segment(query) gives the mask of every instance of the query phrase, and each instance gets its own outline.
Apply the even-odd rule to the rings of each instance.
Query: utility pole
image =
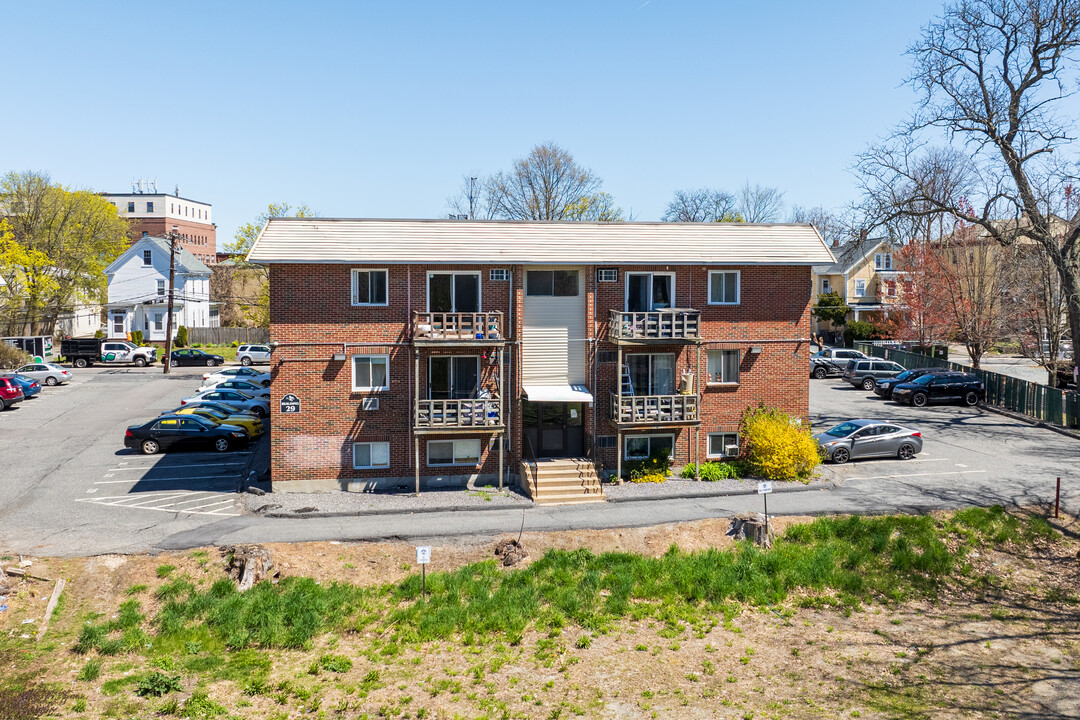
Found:
[[[178,227],[174,225],[168,235],[170,256],[169,269],[169,278],[167,312],[166,331],[166,342],[165,355],[163,361],[163,374],[169,374],[171,369],[171,359],[174,301],[176,244],[178,237]]]

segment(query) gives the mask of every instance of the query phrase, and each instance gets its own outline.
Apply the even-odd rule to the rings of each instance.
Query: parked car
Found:
[[[271,359],[271,350],[269,346],[265,345],[241,345],[238,349],[236,358],[243,366],[249,366],[255,363],[269,363]]]
[[[72,376],[71,371],[52,363],[31,363],[18,368],[15,372],[26,377],[36,380],[45,385],[53,386],[64,383],[70,380]]]
[[[25,400],[38,395],[41,391],[41,385],[37,381],[22,375],[14,374],[7,374],[4,376],[12,379],[19,385],[23,392]]]
[[[244,393],[234,390],[212,390],[199,393],[181,400],[181,405],[196,404],[207,401],[218,403],[240,410],[250,411],[260,418],[265,417],[269,414],[269,401],[262,398],[256,398]]]
[[[185,407],[194,407],[207,408],[228,414],[242,417],[262,419],[257,416],[252,412],[248,410],[239,410],[231,406],[216,402],[210,401],[202,401]]]
[[[251,438],[260,437],[264,431],[264,422],[253,414],[245,413],[236,413],[229,408],[200,404],[183,406],[162,414],[165,415],[191,415],[203,417],[220,423],[240,426],[246,430]]]
[[[985,387],[983,381],[973,374],[956,372],[926,374],[908,383],[902,383],[894,386],[892,396],[895,401],[921,407],[933,402],[962,402],[970,407],[985,399]]]
[[[208,372],[203,374],[204,385],[214,382],[218,382],[222,380],[241,379],[259,383],[267,387],[271,384],[271,377],[270,373],[254,370],[248,367],[239,367],[237,368],[230,368],[215,372]]]
[[[22,401],[25,396],[19,383],[13,379],[8,377],[0,377],[0,410],[5,410],[17,403]]]
[[[863,419],[847,421],[824,432],[814,436],[829,461],[839,464],[845,463],[850,459],[859,459],[877,457],[896,457],[900,459],[910,459],[922,450],[923,443],[921,433],[891,422]]]
[[[843,373],[843,379],[855,387],[860,387],[869,391],[874,389],[878,380],[894,377],[905,371],[905,368],[897,363],[891,361],[879,359],[867,359],[865,360],[850,360]]]
[[[826,348],[810,356],[810,377],[821,379],[831,376],[841,375],[848,361],[852,359],[867,359],[867,356],[860,351],[842,348]]]
[[[145,454],[154,454],[162,450],[185,449],[211,449],[221,452],[237,447],[245,446],[249,439],[247,431],[236,425],[218,423],[209,419],[189,416],[165,415],[142,424],[128,427],[125,433],[125,447],[140,450]]]
[[[878,380],[874,390],[875,394],[885,399],[891,399],[893,388],[898,384],[911,381],[926,374],[934,373],[951,372],[948,368],[917,368],[906,370],[895,377]]]
[[[198,392],[205,392],[214,389],[222,390],[227,389],[237,390],[251,395],[255,397],[269,398],[270,394],[265,386],[245,380],[232,379],[218,382],[207,381],[199,388]]]
[[[176,366],[193,365],[199,365],[214,366],[223,364],[224,360],[223,356],[214,354],[210,354],[198,349],[187,348],[189,349],[173,350],[170,355],[171,364]]]

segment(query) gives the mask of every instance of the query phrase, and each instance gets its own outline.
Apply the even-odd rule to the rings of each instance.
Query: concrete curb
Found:
[[[495,505],[491,506],[466,506],[448,505],[390,511],[373,509],[367,510],[299,513],[283,511],[272,511],[264,513],[251,512],[249,516],[277,519],[333,518],[420,514],[448,512],[487,512],[504,510],[573,507],[573,504],[546,506],[530,503],[512,506]],[[757,495],[756,487],[744,489],[723,491],[714,493],[677,493],[661,496],[647,496],[615,499],[608,497],[607,502],[615,504],[672,500],[688,500]],[[773,494],[786,494],[838,488],[840,486],[831,479],[815,485],[780,486],[774,489]],[[264,497],[272,497],[271,493]]]
[[[1044,429],[1078,440],[1080,440],[1080,432],[1078,432],[1036,419],[1029,416],[1004,409],[996,406],[980,403],[979,407],[991,412]]]

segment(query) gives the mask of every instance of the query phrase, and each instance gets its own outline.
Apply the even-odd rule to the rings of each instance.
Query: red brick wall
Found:
[[[280,343],[273,361],[275,399],[292,392],[302,399],[302,413],[283,416],[272,406],[272,470],[275,481],[326,479],[341,480],[390,476],[409,479],[415,471],[412,426],[412,398],[417,391],[413,348],[409,344],[410,311],[426,311],[427,266],[407,266],[271,265],[271,340]],[[701,429],[669,428],[632,432],[675,435],[675,461],[678,465],[706,455],[707,432],[735,431],[744,408],[763,402],[801,417],[808,416],[808,343],[798,341],[810,335],[810,267],[723,267],[741,271],[740,303],[736,306],[707,305],[707,268],[675,267],[675,305],[701,310],[701,333],[709,342],[739,343],[741,363],[738,387],[704,386],[707,346],[659,345],[629,351],[674,352],[678,370],[692,369],[701,398]],[[596,404],[585,412],[584,428],[591,435],[614,435],[608,392],[616,391],[621,371],[616,363],[594,364],[596,352],[616,349],[606,341],[609,309],[624,309],[625,271],[667,271],[665,267],[620,266],[617,283],[596,283],[594,266],[583,269],[586,304],[596,341],[589,352],[589,376]],[[350,361],[332,361],[334,353],[355,354],[390,354],[390,390],[370,394],[380,398],[379,411],[360,411],[360,400],[369,393],[352,393]],[[516,341],[523,321],[523,267],[513,268],[513,305],[509,304],[511,283],[489,281],[489,266],[481,267],[481,309],[503,311],[503,337]],[[521,356],[517,345],[506,346],[513,364],[504,363],[504,412],[509,415],[510,450],[505,465],[514,472],[521,453],[520,392]],[[388,269],[388,305],[384,307],[351,306],[351,268]],[[421,436],[421,476],[496,473],[498,452],[488,441],[492,434],[476,434],[482,440],[483,456],[478,467],[427,467],[424,441],[438,436]],[[351,443],[365,440],[390,441],[391,470],[352,470]],[[416,346],[420,362],[420,397],[426,397],[427,359],[434,353],[489,354],[482,362],[485,389],[496,390],[491,346],[470,350]],[[615,467],[615,450],[597,450],[597,456],[607,469]],[[439,267],[438,270],[473,270],[477,267]],[[754,343],[763,349],[759,355],[748,352]]]
[[[180,245],[209,265],[216,262],[216,227],[213,225],[169,218],[132,218],[129,236],[133,242],[142,237],[144,232],[151,236],[166,236],[175,226],[181,237]]]

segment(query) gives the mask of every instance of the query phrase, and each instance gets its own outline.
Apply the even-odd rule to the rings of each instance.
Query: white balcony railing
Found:
[[[502,425],[499,399],[421,399],[418,404],[415,428],[444,428],[451,429],[476,427],[482,428]]]
[[[611,418],[618,424],[654,424],[696,422],[700,420],[699,413],[699,396],[694,394],[682,395],[621,395],[611,392]]]
[[[609,318],[609,339],[614,340],[649,341],[675,341],[699,339],[699,329],[700,311],[691,309],[671,309],[652,311],[623,311],[611,310]]]

